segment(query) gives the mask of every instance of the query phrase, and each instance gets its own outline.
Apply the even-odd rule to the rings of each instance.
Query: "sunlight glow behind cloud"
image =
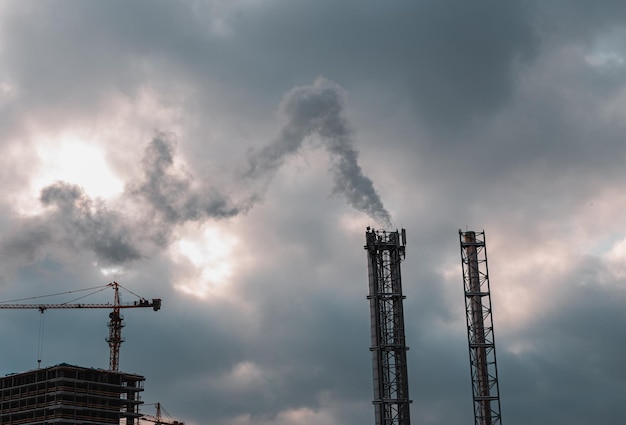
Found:
[[[95,197],[110,198],[121,193],[124,187],[123,182],[115,176],[106,163],[103,150],[95,145],[84,142],[72,137],[66,137],[59,143],[41,143],[37,149],[37,153],[41,164],[40,169],[31,182],[31,186],[39,193],[42,188],[58,181],[63,181],[81,186],[88,195]]]
[[[207,296],[212,290],[224,286],[233,273],[233,264],[232,259],[234,250],[238,242],[236,238],[223,232],[220,228],[208,225],[198,236],[189,235],[180,239],[172,248],[172,255],[178,264],[190,263],[193,267],[189,269],[194,271],[192,275],[181,276],[175,287],[185,293],[203,298]]]

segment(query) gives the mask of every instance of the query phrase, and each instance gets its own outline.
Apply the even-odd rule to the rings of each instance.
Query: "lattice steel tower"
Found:
[[[492,318],[492,313],[485,238],[485,232],[463,231],[459,230],[465,297],[466,315],[474,411],[475,425],[494,425],[501,424],[500,402],[496,358],[495,341]]]
[[[375,407],[376,425],[410,425],[409,405],[407,365],[403,310],[403,300],[400,263],[405,256],[406,233],[404,229],[400,232],[376,231],[368,227],[366,233],[366,244],[364,248],[367,250],[369,277],[369,292],[371,323],[371,349],[373,362],[374,396],[373,403]]]

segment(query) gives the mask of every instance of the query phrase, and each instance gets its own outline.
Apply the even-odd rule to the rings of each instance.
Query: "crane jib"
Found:
[[[156,298],[151,300],[143,298],[123,287],[116,282],[112,282],[103,288],[110,287],[114,289],[115,293],[113,303],[71,303],[70,302],[55,304],[36,303],[28,304],[17,304],[8,302],[0,303],[0,309],[37,309],[43,314],[45,310],[52,309],[113,309],[109,316],[110,320],[108,325],[109,329],[109,335],[106,339],[109,345],[110,352],[109,361],[109,370],[115,371],[119,371],[119,352],[121,343],[125,341],[121,334],[124,325],[122,316],[119,310],[130,308],[142,308],[151,307],[155,312],[161,309],[161,299]],[[120,303],[119,288],[124,289],[140,299],[131,303]],[[81,291],[80,290],[66,292],[65,294]],[[62,295],[63,294],[51,294],[45,296]],[[26,299],[10,300],[13,301],[21,301]],[[42,359],[38,359],[39,364]],[[99,292],[103,289],[101,289],[95,292]],[[42,297],[33,297],[32,299]],[[95,288],[87,288],[91,290]]]
[[[144,300],[137,301],[132,303],[116,305],[110,303],[98,304],[90,304],[86,303],[78,304],[0,304],[0,309],[33,309],[44,310],[51,309],[96,308],[141,308],[152,307],[155,312],[161,309],[161,299],[152,299],[152,301]]]

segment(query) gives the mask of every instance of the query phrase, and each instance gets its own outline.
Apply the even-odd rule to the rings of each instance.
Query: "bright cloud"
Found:
[[[192,275],[182,275],[176,285],[180,291],[202,298],[214,293],[227,286],[234,271],[235,251],[239,242],[236,236],[228,233],[213,225],[208,225],[194,235],[190,232],[175,243],[171,249],[172,255],[179,264],[191,264]]]
[[[92,141],[84,141],[74,136],[65,136],[59,141],[43,141],[37,144],[37,152],[39,163],[39,170],[32,178],[31,185],[37,193],[44,187],[58,181],[63,181],[81,186],[91,197],[111,198],[123,192],[124,186],[123,181],[116,177],[107,164],[105,154],[102,147]]]

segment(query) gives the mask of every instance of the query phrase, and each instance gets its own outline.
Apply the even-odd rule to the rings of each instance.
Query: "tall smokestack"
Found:
[[[400,232],[376,231],[368,227],[366,233],[366,243],[369,277],[369,291],[371,326],[371,347],[373,367],[375,419],[376,425],[410,425],[408,382],[405,336],[403,310],[403,298],[400,265],[405,256],[406,233],[404,229]]]

